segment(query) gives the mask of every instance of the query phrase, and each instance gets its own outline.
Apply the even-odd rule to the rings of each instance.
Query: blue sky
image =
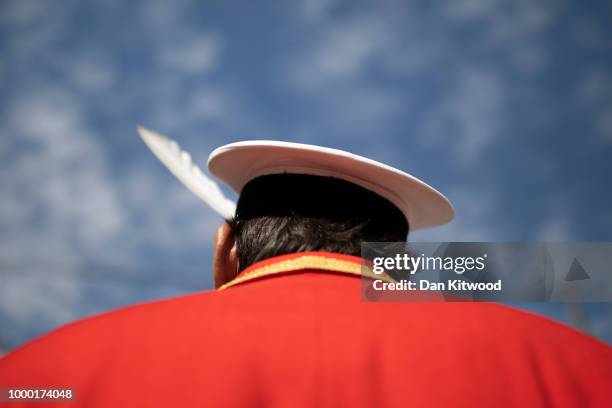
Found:
[[[211,288],[212,233],[221,220],[184,189],[150,154],[134,132],[138,123],[176,138],[203,166],[210,151],[221,144],[246,139],[281,139],[340,148],[394,165],[419,177],[441,190],[454,202],[458,216],[451,225],[413,235],[413,240],[499,240],[604,241],[612,239],[612,7],[609,2],[529,1],[384,1],[370,2],[323,0],[277,2],[147,1],[44,1],[18,0],[0,4],[0,264],[0,340],[12,347],[67,321],[127,304]],[[612,342],[611,305],[602,304],[585,307],[593,333]],[[565,305],[532,305],[534,309],[561,320],[569,320]]]

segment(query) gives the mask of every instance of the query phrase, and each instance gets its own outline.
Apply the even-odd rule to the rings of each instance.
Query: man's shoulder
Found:
[[[48,356],[56,351],[71,351],[103,349],[113,348],[113,343],[129,338],[134,338],[140,334],[144,335],[148,332],[165,329],[178,319],[183,320],[193,318],[197,312],[199,319],[206,318],[205,312],[213,310],[216,296],[216,292],[210,291],[139,303],[104,312],[68,323],[28,342],[10,352],[1,359],[0,363],[7,363],[14,358],[22,358],[28,354],[43,356]]]
[[[387,303],[365,302],[354,291],[361,284],[357,278],[307,273],[281,279],[268,279],[219,291],[204,292],[130,306],[68,324],[17,349],[0,360],[0,381],[19,379],[24,384],[36,380],[42,383],[61,378],[73,381],[93,381],[104,370],[117,373],[142,367],[155,367],[162,372],[191,367],[196,360],[212,369],[238,370],[245,358],[268,362],[300,359],[295,346],[282,339],[299,339],[306,349],[334,351],[319,358],[342,366],[345,357],[352,361],[364,361],[372,348],[392,350],[396,364],[410,364],[425,354],[430,364],[443,366],[467,359],[488,367],[490,357],[499,369],[514,373],[527,367],[531,358],[537,358],[540,365],[555,367],[561,364],[574,370],[584,367],[603,378],[612,378],[612,353],[607,345],[589,336],[540,316],[501,305],[469,302]],[[253,342],[252,333],[256,333],[257,341]]]
[[[70,323],[32,341],[5,356],[5,361],[24,354],[52,354],[54,350],[81,350],[85,354],[106,353],[121,346],[137,347],[142,343],[153,343],[162,341],[178,342],[180,337],[200,337],[210,330],[222,336],[224,332],[265,323],[272,330],[282,330],[286,326],[294,327],[296,320],[311,321],[315,318],[337,336],[374,332],[388,335],[411,334],[403,338],[445,339],[450,342],[489,346],[500,349],[502,345],[521,344],[531,347],[559,349],[572,347],[611,356],[610,347],[598,340],[569,327],[533,313],[502,305],[480,302],[418,302],[382,303],[362,301],[349,287],[357,288],[360,280],[341,276],[327,276],[323,274],[304,274],[293,279],[268,279],[220,291],[202,292],[128,306]]]
[[[461,324],[476,327],[492,336],[509,336],[508,340],[514,339],[535,340],[543,343],[548,339],[557,339],[561,337],[587,343],[597,347],[602,347],[608,351],[612,350],[605,343],[571,326],[534,312],[503,304],[487,302],[450,302],[441,303],[440,307],[454,309],[449,317],[450,321],[464,314],[464,318],[460,320]]]
[[[430,337],[437,332],[451,339],[472,337],[472,341],[484,342],[503,338],[507,342],[536,342],[541,344],[552,343],[564,339],[610,351],[609,346],[566,325],[536,314],[500,304],[480,302],[416,302],[386,303],[368,302],[342,292],[334,285],[327,287],[329,293],[322,292],[313,297],[300,292],[299,285],[289,286],[290,290],[279,296],[277,286],[271,284],[279,279],[272,279],[221,291],[206,291],[127,306],[69,323],[24,345],[8,355],[20,353],[20,349],[82,347],[85,343],[89,347],[110,347],[111,343],[141,337],[145,338],[149,333],[182,330],[186,336],[195,327],[205,330],[215,327],[218,332],[222,332],[224,322],[231,320],[233,326],[240,325],[242,321],[254,316],[257,321],[286,319],[288,310],[294,309],[301,314],[315,313],[318,319],[334,321],[341,315],[353,320],[355,326],[385,331],[412,331],[427,330]],[[339,285],[348,286],[343,277],[337,277]]]

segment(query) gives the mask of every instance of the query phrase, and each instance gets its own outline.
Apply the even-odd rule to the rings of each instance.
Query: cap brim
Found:
[[[257,140],[233,143],[219,147],[210,154],[208,161],[209,171],[239,193],[247,182],[259,176],[271,174],[288,173],[307,174],[340,178],[361,186],[386,198],[398,207],[405,215],[409,222],[411,230],[437,226],[449,222],[454,216],[453,207],[447,198],[432,187],[415,177],[385,164],[360,156],[339,150],[304,144],[276,141],[265,141]]]

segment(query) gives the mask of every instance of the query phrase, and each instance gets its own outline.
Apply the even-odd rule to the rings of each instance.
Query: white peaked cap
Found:
[[[340,150],[305,144],[277,141],[255,140],[232,143],[216,148],[209,156],[208,167],[210,173],[222,180],[238,193],[250,181],[259,176],[286,173],[334,177],[353,183],[380,195],[394,204],[408,219],[411,230],[437,226],[449,222],[454,216],[453,206],[445,196],[418,178],[387,165],[370,159]]]

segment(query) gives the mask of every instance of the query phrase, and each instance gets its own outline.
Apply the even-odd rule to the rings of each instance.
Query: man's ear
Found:
[[[215,288],[218,288],[236,277],[238,270],[238,261],[236,243],[234,235],[228,223],[223,223],[217,230],[214,237],[214,255],[213,259],[214,277]]]

